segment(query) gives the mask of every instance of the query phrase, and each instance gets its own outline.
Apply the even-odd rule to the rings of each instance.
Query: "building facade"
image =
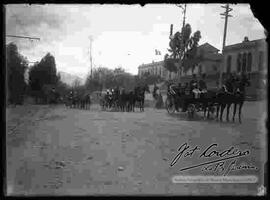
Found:
[[[241,43],[236,44],[227,46],[224,47],[224,59],[223,72],[227,73],[228,72],[234,72],[239,73],[243,72],[248,73],[267,73],[267,51],[268,53],[267,44],[265,40],[265,39],[254,40],[252,41],[248,41],[248,38],[244,38],[246,39]]]
[[[222,54],[218,54],[219,50],[213,46],[208,43],[204,43],[204,44],[199,46],[197,52],[197,56],[199,56],[201,57],[201,61],[195,66],[193,68],[191,67],[186,73],[182,73],[181,77],[190,76],[193,74],[195,74],[198,76],[202,75],[200,74],[205,74],[208,76],[216,76],[219,72],[222,61]]]
[[[202,56],[202,60],[195,66],[184,73],[173,73],[175,72],[170,73],[167,69],[163,67],[164,63],[164,61],[154,62],[148,64],[144,64],[138,67],[138,75],[141,76],[145,73],[147,73],[161,76],[163,79],[168,80],[176,79],[179,81],[183,82],[190,81],[193,73],[199,76],[202,74],[206,74],[207,77],[212,77],[212,79],[217,79],[222,60],[222,55],[218,53],[219,51],[218,49],[208,43],[204,43],[204,44],[199,46],[198,49],[197,54]]]
[[[244,41],[240,43],[235,44],[226,46],[224,48],[223,54],[220,54],[218,49],[208,43],[199,46],[197,53],[202,59],[196,66],[192,67],[185,73],[175,74],[177,73],[171,73],[163,67],[164,61],[150,63],[139,66],[138,70],[139,77],[144,73],[148,73],[152,74],[159,75],[166,80],[172,79],[176,79],[181,82],[188,82],[192,79],[192,74],[196,74],[198,78],[201,74],[205,74],[208,88],[216,87],[218,82],[221,70],[223,74],[230,73],[234,73],[238,74],[245,73],[249,76],[251,84],[247,89],[247,97],[254,98],[266,97],[266,87],[268,59],[268,50],[266,41],[263,39],[249,41],[247,37],[245,37]]]
[[[232,45],[224,46],[223,56],[224,56],[222,69],[223,73],[234,73],[238,74],[245,73],[250,77],[251,85],[247,89],[247,95],[252,96],[257,96],[261,92],[264,97],[265,89],[265,85],[264,80],[266,80],[267,73],[268,59],[267,54],[268,56],[268,50],[266,41],[263,39],[249,41],[246,36],[243,41],[243,42]]]
[[[177,74],[172,72],[171,74],[167,69],[163,67],[164,63],[164,61],[160,61],[158,62],[154,62],[146,64],[143,64],[138,67],[138,74],[140,78],[143,74],[148,73],[152,75],[156,75],[161,77],[162,78],[166,80],[173,79],[177,77]]]

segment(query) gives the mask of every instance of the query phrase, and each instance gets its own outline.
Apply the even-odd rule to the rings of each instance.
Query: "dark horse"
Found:
[[[227,81],[217,93],[216,99],[217,107],[216,117],[218,121],[218,116],[220,121],[224,120],[223,119],[223,113],[225,108],[227,108],[227,113],[226,120],[229,121],[229,111],[232,103],[233,103],[234,96],[233,92],[234,86],[233,84],[235,83]]]
[[[83,94],[85,95],[81,95],[79,99],[80,109],[84,109],[86,110],[90,109],[91,103],[91,98],[90,94]]]
[[[235,121],[235,117],[237,105],[239,105],[238,115],[239,119],[239,123],[241,123],[242,122],[241,117],[241,113],[242,107],[244,103],[245,99],[246,91],[245,87],[250,86],[250,81],[245,77],[247,76],[242,76],[242,78],[238,81],[236,82],[235,87],[233,103],[234,105],[233,118],[233,122]]]
[[[140,110],[140,111],[144,111],[144,107],[145,93],[146,92],[150,93],[148,85],[145,84],[144,86],[139,86],[135,87],[134,92],[134,106],[136,102],[138,103]]]
[[[242,75],[240,79],[229,78],[225,84],[217,94],[217,98],[216,96],[218,106],[216,116],[218,120],[219,109],[220,110],[220,114],[219,118],[221,122],[222,121],[224,108],[225,109],[227,107],[226,120],[229,121],[229,117],[230,109],[231,105],[234,104],[234,110],[233,121],[234,121],[236,109],[236,106],[239,105],[239,121],[241,124],[241,111],[243,104],[245,100],[245,87],[250,85],[250,83],[248,79],[247,79],[245,75]]]

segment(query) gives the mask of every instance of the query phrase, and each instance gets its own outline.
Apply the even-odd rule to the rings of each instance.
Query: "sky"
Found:
[[[95,4],[57,4],[33,5],[23,4],[11,4],[5,6],[6,10],[6,35],[12,35],[38,37],[41,41],[6,37],[6,43],[12,42],[16,43],[20,52],[31,62],[39,61],[49,52],[55,57],[57,70],[66,72],[84,78],[90,71],[90,35],[92,38],[92,49],[93,67],[107,67],[113,69],[117,67],[121,67],[133,74],[137,74],[139,65],[162,60],[167,52],[169,42],[170,24],[174,24],[173,32],[180,31],[183,21],[183,14],[182,9],[173,4],[147,4],[143,7],[139,5],[111,5],[107,4],[103,5]],[[224,8],[221,8],[222,4],[187,4],[186,15],[186,23],[190,24],[193,32],[200,30],[202,37],[199,44],[207,42],[212,45],[221,50],[222,46],[224,26],[224,19],[221,19],[220,13],[224,12]],[[254,16],[250,8],[249,4],[234,4],[230,5],[233,10],[229,13],[234,16],[229,18],[227,32],[226,45],[229,45],[242,42],[244,37],[248,36],[249,40],[265,38],[264,29],[260,23]],[[155,49],[160,51],[162,55],[155,55]]]

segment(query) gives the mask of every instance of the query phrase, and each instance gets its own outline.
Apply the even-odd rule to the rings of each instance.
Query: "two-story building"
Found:
[[[251,85],[247,89],[247,96],[258,96],[261,92],[264,96],[266,92],[265,86],[266,76],[268,72],[267,71],[268,62],[267,57],[268,53],[267,44],[265,39],[260,39],[251,41],[250,42],[246,36],[243,41],[243,42],[231,45],[225,46],[223,53],[224,59],[222,69],[223,73],[235,73],[239,74],[243,72],[247,74],[251,81]]]
[[[262,39],[250,41],[245,37],[244,41],[240,43],[235,44],[226,46],[224,48],[223,54],[220,54],[218,49],[208,43],[205,43],[199,46],[197,53],[201,57],[201,61],[195,66],[190,68],[186,73],[177,74],[175,73],[171,73],[163,67],[163,61],[146,64],[139,67],[139,77],[144,73],[149,72],[150,74],[154,74],[159,75],[166,80],[171,79],[176,79],[181,82],[185,83],[191,81],[192,74],[196,74],[198,78],[202,74],[206,74],[206,80],[209,88],[216,87],[219,79],[221,69],[222,73],[235,73],[239,74],[243,72],[247,73],[251,81],[251,85],[247,89],[247,96],[256,98],[260,95],[257,94],[263,94],[260,96],[266,96],[266,80],[268,62],[267,53],[268,52],[266,40]]]
[[[138,74],[140,78],[143,74],[148,73],[153,75],[157,75],[166,80],[170,79],[174,79],[177,75],[176,73],[171,73],[165,68],[164,67],[164,61],[160,61],[158,62],[154,62],[146,64],[143,64],[138,67]]]
[[[145,73],[148,73],[161,76],[162,78],[166,80],[175,79],[179,79],[187,77],[191,77],[192,74],[197,74],[199,75],[204,73],[207,75],[214,75],[216,76],[219,71],[220,65],[222,61],[222,55],[218,53],[219,51],[218,49],[208,43],[204,43],[204,44],[199,46],[197,51],[198,55],[203,55],[202,59],[199,64],[188,70],[187,72],[179,74],[179,73],[170,72],[162,65],[164,65],[164,61],[154,62],[146,64],[143,64],[138,67],[138,75],[141,76]]]
[[[190,68],[186,73],[182,73],[182,76],[180,77],[190,76],[193,74],[195,74],[200,76],[201,74],[205,74],[208,76],[216,76],[219,72],[222,60],[222,54],[218,53],[219,51],[220,50],[213,46],[208,43],[204,43],[198,47],[197,54],[198,57],[199,55],[201,59],[199,63],[195,66]]]

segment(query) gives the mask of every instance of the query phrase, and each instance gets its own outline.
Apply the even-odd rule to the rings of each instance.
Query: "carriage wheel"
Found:
[[[165,102],[166,108],[168,112],[169,114],[170,112],[170,114],[175,112],[175,106],[171,99],[167,98]]]
[[[188,116],[189,118],[193,118],[196,108],[194,104],[189,104],[187,110]]]

